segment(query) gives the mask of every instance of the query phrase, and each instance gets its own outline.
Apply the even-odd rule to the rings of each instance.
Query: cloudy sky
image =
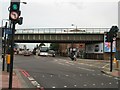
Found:
[[[25,5],[21,3],[21,5],[20,9],[22,13],[21,16],[23,16],[24,20],[22,25],[16,25],[17,28],[30,28],[49,27],[70,27],[72,23],[73,24],[78,27],[109,27],[109,28],[113,25],[117,25],[118,23],[118,1],[120,0],[20,0],[22,1],[20,2],[25,1],[28,3]],[[8,8],[10,4],[10,0],[0,0],[0,11],[3,11],[1,12],[0,13],[0,20],[3,19],[7,19],[9,15]]]
[[[21,25],[16,25],[16,28],[21,28],[23,29],[28,28],[32,28],[49,27],[71,27],[71,24],[73,24],[78,27],[89,27],[94,28],[99,27],[103,28],[104,27],[110,28],[113,25],[117,25],[118,23],[118,1],[120,0],[21,0],[21,2],[24,1],[28,3],[25,5],[21,3],[21,5],[20,9],[22,13],[21,15],[24,19],[23,24]],[[3,11],[1,12],[0,13],[0,21],[2,22],[3,19],[8,19],[9,14],[8,9],[8,8],[10,5],[10,0],[0,0],[0,11]],[[28,47],[32,47],[32,48],[37,44],[28,44]],[[0,25],[1,27],[1,23]]]

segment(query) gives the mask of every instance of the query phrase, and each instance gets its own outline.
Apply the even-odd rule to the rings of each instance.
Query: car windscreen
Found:
[[[48,52],[48,47],[41,47],[40,50],[40,52]]]

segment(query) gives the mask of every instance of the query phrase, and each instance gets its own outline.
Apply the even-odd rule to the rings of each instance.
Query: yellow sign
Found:
[[[6,58],[7,62],[7,64],[10,64],[10,55],[8,54]]]

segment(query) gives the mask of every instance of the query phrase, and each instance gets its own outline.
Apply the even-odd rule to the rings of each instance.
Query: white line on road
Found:
[[[116,82],[117,85],[119,82]]]
[[[104,83],[101,83],[101,85],[104,85]]]
[[[74,65],[73,63],[67,62],[66,61],[67,64]]]
[[[70,75],[64,75],[68,77]]]
[[[82,76],[82,74],[79,75]]]
[[[89,71],[96,71],[91,69],[86,68],[78,67],[77,68]]]
[[[29,77],[27,78],[31,81],[35,79],[33,77]]]
[[[66,66],[71,66],[68,64],[60,63],[60,61],[58,64]]]
[[[63,86],[66,88],[68,86]]]
[[[52,77],[53,77],[53,75],[49,75]]]
[[[62,63],[57,63],[63,65],[65,64]]]
[[[77,85],[74,85],[75,88]]]
[[[43,75],[42,77],[44,78],[46,76]]]
[[[92,85],[95,86],[95,84]]]
[[[118,77],[116,77],[113,79],[120,80]],[[111,75],[111,77],[112,77],[112,76]]]
[[[100,76],[102,74],[97,74]]]
[[[82,85],[85,86],[87,86],[87,84]]]
[[[110,64],[107,64],[102,67],[103,68],[104,68]]]
[[[54,85],[52,88],[56,88]]]

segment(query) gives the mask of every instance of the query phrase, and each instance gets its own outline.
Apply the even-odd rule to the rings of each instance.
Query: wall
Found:
[[[86,44],[86,58],[91,59],[104,59],[103,52],[103,43],[96,43],[94,44]]]

